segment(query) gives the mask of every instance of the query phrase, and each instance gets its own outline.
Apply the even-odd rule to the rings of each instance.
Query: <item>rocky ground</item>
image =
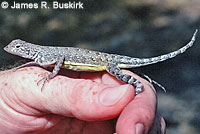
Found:
[[[24,10],[0,9],[0,66],[6,66],[12,64],[17,61],[21,60],[21,58],[9,55],[3,51],[3,47],[9,43],[13,39],[19,38],[33,43],[47,45],[73,46],[113,53],[121,54],[136,57],[148,57],[155,56],[175,50],[188,43],[195,29],[199,29],[200,25],[200,0],[182,0],[178,1],[172,0],[121,0],[103,0],[99,1],[91,0],[89,1],[82,1],[84,4],[84,10],[52,10],[54,9],[44,10],[40,9]],[[159,109],[160,113],[164,116],[167,122],[167,133],[172,134],[196,134],[200,133],[200,86],[200,52],[200,33],[198,33],[197,40],[192,48],[184,54],[165,62],[136,69],[146,74],[166,87],[168,93],[164,93],[158,88]]]

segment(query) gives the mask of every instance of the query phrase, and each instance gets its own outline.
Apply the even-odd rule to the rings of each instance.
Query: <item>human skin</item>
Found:
[[[115,132],[118,134],[140,134],[147,133],[152,125],[155,116],[156,104],[156,94],[152,85],[145,80],[130,72],[125,70],[122,72],[132,75],[144,84],[144,91],[135,97],[135,88],[116,79],[116,78],[105,72],[97,72],[93,73],[85,72],[75,72],[64,69],[60,71],[61,73],[52,79],[45,83],[44,87],[42,89],[42,83],[37,84],[44,74],[49,72],[39,67],[33,66],[28,67],[24,67],[17,69],[13,69],[0,72],[0,133],[13,134],[25,134],[23,133],[43,134],[111,134]]]

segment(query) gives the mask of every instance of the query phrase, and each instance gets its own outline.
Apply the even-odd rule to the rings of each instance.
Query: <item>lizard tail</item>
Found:
[[[127,65],[128,69],[130,67],[136,67],[143,66],[156,63],[159,62],[161,62],[174,57],[182,53],[183,53],[194,44],[197,32],[199,31],[196,29],[192,37],[192,38],[189,43],[184,46],[181,48],[177,50],[170,53],[155,57],[149,58],[133,58],[129,59],[129,63],[131,64]]]

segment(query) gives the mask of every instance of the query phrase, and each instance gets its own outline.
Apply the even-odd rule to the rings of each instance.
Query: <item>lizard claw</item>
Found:
[[[48,76],[48,72],[44,72],[46,73],[42,73],[37,76],[39,77],[43,77],[43,78]]]
[[[44,77],[37,82],[37,86],[39,86],[41,83],[42,82],[42,87],[41,87],[41,91],[43,91],[43,88],[45,84],[49,79],[48,79],[48,73],[43,73],[38,75],[38,77]],[[42,81],[43,81],[43,82]]]

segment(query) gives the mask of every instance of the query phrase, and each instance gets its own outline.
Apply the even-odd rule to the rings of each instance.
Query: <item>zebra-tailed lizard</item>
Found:
[[[19,39],[14,40],[8,45],[3,49],[9,53],[33,60],[42,66],[50,65],[54,65],[54,68],[51,74],[46,75],[39,81],[44,80],[43,86],[46,81],[47,81],[55,77],[58,73],[61,67],[77,71],[102,71],[106,70],[109,73],[113,75],[118,79],[124,82],[132,85],[136,87],[135,93],[137,94],[143,91],[143,84],[132,76],[127,74],[122,73],[121,68],[131,68],[143,66],[159,62],[164,61],[184,52],[193,45],[198,29],[194,33],[192,38],[190,42],[181,48],[173,52],[159,56],[150,58],[134,58],[120,55],[104,53],[102,52],[92,51],[85,49],[70,47],[63,47],[43,46],[37,45],[23,41]],[[161,85],[154,81],[151,81],[160,86]],[[146,76],[149,80],[152,80]]]

